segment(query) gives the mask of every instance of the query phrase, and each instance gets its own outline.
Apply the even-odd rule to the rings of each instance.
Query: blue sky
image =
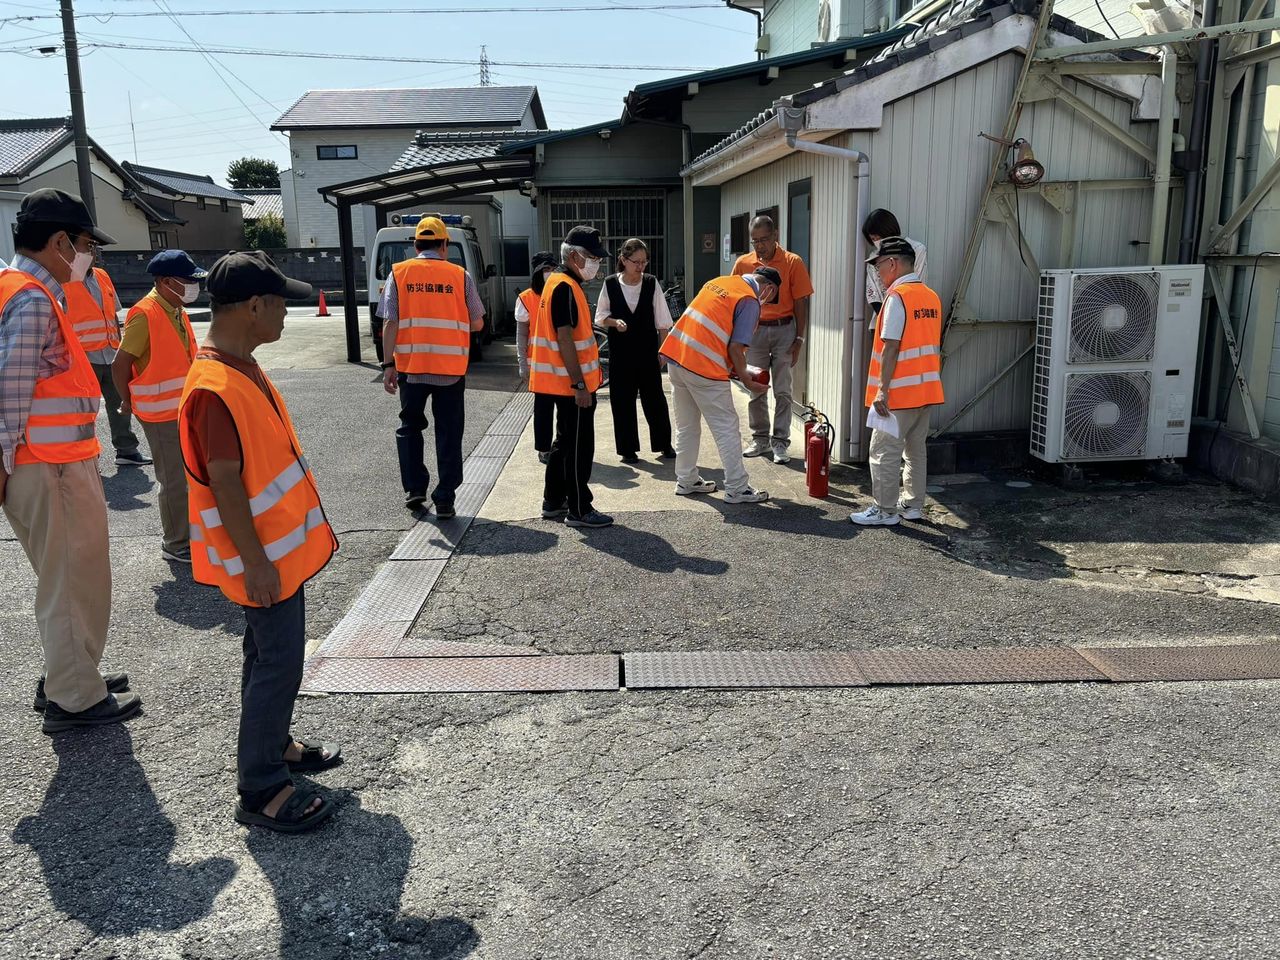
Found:
[[[478,83],[480,47],[487,46],[493,84],[537,85],[551,128],[577,126],[618,117],[625,92],[636,84],[683,72],[502,66],[502,60],[590,64],[641,64],[703,69],[754,59],[755,21],[751,15],[723,7],[700,10],[640,10],[636,7],[681,0],[410,0],[318,0],[309,9],[441,9],[514,8],[519,12],[483,13],[183,16],[198,11],[305,10],[298,0],[162,0],[201,45],[473,61],[465,64],[309,60],[216,54],[214,66],[198,53],[82,48],[81,65],[90,135],[118,160],[135,160],[129,113],[131,103],[139,163],[211,175],[223,183],[228,163],[244,155],[267,157],[287,168],[289,155],[283,137],[266,129],[297,97],[310,88],[466,86]],[[63,116],[70,112],[59,19],[0,22],[0,88],[6,91],[0,118]],[[156,0],[76,0],[79,42],[192,46],[179,25],[165,17],[94,16],[103,13],[161,13]],[[0,1],[0,20],[58,12],[55,0]],[[618,12],[537,13],[527,7],[616,6]],[[43,57],[30,48],[58,44],[57,55]],[[689,5],[713,5],[715,0],[688,0]]]

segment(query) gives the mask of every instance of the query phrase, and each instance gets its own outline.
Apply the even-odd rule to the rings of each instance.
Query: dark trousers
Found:
[[[590,512],[593,498],[589,486],[595,451],[594,417],[596,406],[596,397],[593,393],[590,407],[578,407],[573,397],[554,396],[556,431],[546,468],[544,491],[544,505],[552,509],[566,504],[570,514],[576,518]]]
[[[619,363],[617,358],[611,358],[609,387],[616,449],[620,456],[637,455],[640,449],[636,403],[638,395],[649,430],[651,451],[661,452],[671,447],[672,429],[669,410],[656,354],[648,357],[632,359]]]
[[[111,377],[111,364],[92,363],[106,410],[111,431],[113,448],[117,454],[136,453],[140,444],[132,429],[132,419],[130,415],[118,413],[121,399]]]
[[[550,451],[553,440],[554,418],[555,405],[554,397],[546,394],[535,394],[533,410],[534,444],[535,450],[541,453]]]
[[[449,386],[409,383],[403,373],[397,377],[401,405],[400,424],[396,432],[397,449],[403,489],[406,493],[426,495],[430,481],[430,474],[425,464],[423,432],[429,425],[424,411],[429,397],[435,422],[435,448],[439,477],[431,498],[437,505],[453,505],[456,491],[463,478],[462,442],[465,424],[465,377]]]
[[[247,623],[243,644],[243,660],[240,720],[237,751],[238,789],[245,801],[255,807],[268,800],[292,779],[283,754],[289,742],[294,703],[302,678],[305,649],[305,610],[304,587],[292,596],[268,608],[243,607]]]

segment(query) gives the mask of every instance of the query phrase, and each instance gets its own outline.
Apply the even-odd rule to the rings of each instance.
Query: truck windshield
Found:
[[[418,256],[411,240],[384,242],[378,245],[376,277],[379,281],[387,279],[394,264]],[[464,255],[460,244],[450,240],[448,248],[448,261],[465,268]]]

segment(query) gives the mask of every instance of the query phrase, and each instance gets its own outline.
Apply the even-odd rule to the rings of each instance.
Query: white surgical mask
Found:
[[[182,303],[188,305],[194,303],[197,299],[200,293],[200,285],[197,281],[196,283],[184,283],[181,298]]]
[[[86,278],[94,262],[94,257],[93,253],[76,250],[72,260],[66,261],[65,256],[63,261],[69,264],[71,273],[70,282],[81,282]]]
[[[584,265],[581,271],[581,276],[584,281],[590,281],[595,278],[598,272],[601,260],[597,259],[584,258]]]

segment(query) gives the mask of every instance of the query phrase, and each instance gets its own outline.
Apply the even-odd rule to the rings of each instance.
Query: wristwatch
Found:
[[[585,390],[587,389],[585,381],[579,381],[571,384],[572,389],[577,390]]]
[[[387,361],[380,364],[381,368],[384,370],[391,368],[395,366],[395,361]]]

